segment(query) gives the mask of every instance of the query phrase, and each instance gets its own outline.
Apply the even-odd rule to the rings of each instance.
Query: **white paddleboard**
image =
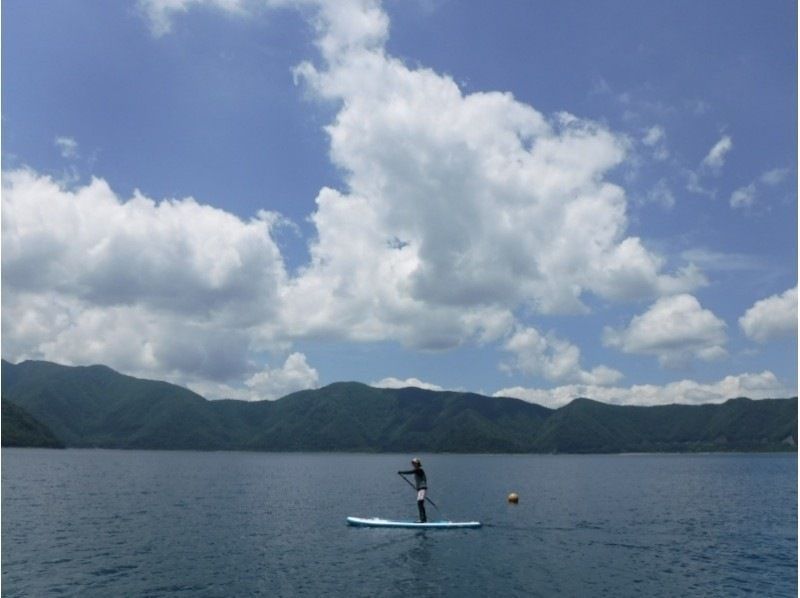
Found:
[[[439,529],[468,528],[477,528],[481,527],[481,523],[476,521],[456,522],[450,521],[430,521],[423,523],[408,521],[389,520],[378,518],[369,518],[347,517],[347,523],[352,526],[369,527],[398,528]]]

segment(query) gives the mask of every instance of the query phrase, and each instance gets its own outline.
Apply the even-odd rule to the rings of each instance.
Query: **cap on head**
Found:
[[[412,465],[421,465],[421,460],[415,457],[411,460]]]

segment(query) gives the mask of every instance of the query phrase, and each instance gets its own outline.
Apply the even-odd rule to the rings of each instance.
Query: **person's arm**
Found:
[[[415,470],[409,470],[407,471],[398,471],[398,474],[403,475],[410,475],[415,474]]]

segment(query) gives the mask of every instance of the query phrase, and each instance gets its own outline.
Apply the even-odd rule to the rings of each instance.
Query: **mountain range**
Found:
[[[3,446],[27,445],[137,449],[293,451],[568,453],[671,452],[708,451],[797,451],[797,398],[753,400],[739,397],[720,404],[651,406],[617,406],[579,397],[561,408],[553,409],[511,398],[498,398],[463,392],[375,388],[356,382],[335,383],[319,389],[296,392],[276,401],[208,400],[188,389],[164,382],[125,376],[105,366],[70,367],[42,361],[26,361],[16,365],[2,360]]]

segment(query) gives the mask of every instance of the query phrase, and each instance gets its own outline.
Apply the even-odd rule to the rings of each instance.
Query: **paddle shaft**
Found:
[[[403,474],[399,474],[402,479],[416,490],[416,486],[406,478]],[[436,504],[428,497],[426,492],[426,494],[425,499],[435,508],[439,511],[441,512]]]

